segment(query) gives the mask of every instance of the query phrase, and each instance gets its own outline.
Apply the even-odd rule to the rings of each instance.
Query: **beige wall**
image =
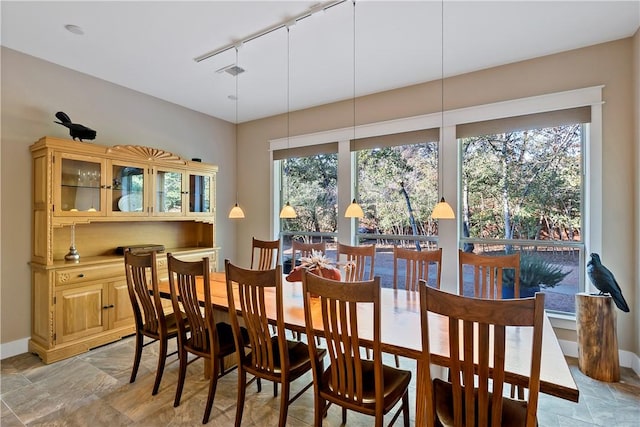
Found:
[[[30,257],[31,162],[29,146],[44,135],[69,138],[68,129],[53,123],[57,111],[65,111],[72,119],[98,131],[95,143],[104,145],[127,144],[151,146],[166,150],[188,159],[197,157],[206,162],[219,165],[218,185],[217,244],[222,247],[222,258],[235,250],[235,228],[226,217],[233,200],[234,188],[228,184],[235,182],[235,171],[230,165],[235,164],[235,125],[53,64],[2,47],[1,55],[2,89],[1,118],[2,122],[1,137],[1,280],[0,284],[1,344],[9,343],[30,337],[30,312],[31,302],[29,261]]]
[[[630,184],[636,177],[635,137],[634,104],[633,88],[638,79],[632,75],[634,40],[631,38],[476,72],[447,79],[445,83],[445,109],[451,109],[605,84],[603,91],[603,187],[607,190],[603,196],[604,205],[610,207],[604,213],[602,259],[615,274],[628,301],[637,301],[638,270],[636,266],[638,246],[634,239],[638,215],[636,200],[638,195]],[[237,231],[238,249],[247,245],[253,235],[264,235],[269,228],[270,186],[268,140],[286,136],[286,120],[282,116],[241,124],[239,131],[241,153],[253,153],[238,158],[239,170],[252,172],[241,175],[238,184],[240,197],[248,217]],[[369,96],[357,100],[357,124],[422,114],[440,110],[440,82],[435,82]],[[349,101],[293,113],[290,118],[291,136],[353,125]],[[638,354],[638,324],[636,303],[630,314],[620,313],[618,317],[618,332],[620,349]],[[560,330],[560,338],[575,340],[575,333]],[[245,253],[237,253],[239,259],[247,258]]]

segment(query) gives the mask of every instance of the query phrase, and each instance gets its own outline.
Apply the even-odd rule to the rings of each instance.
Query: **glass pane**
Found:
[[[113,212],[141,212],[144,207],[144,168],[117,165],[113,165],[112,176],[112,206],[111,208]]]
[[[359,201],[365,213],[365,217],[360,220],[358,230],[360,236],[368,234],[393,235],[437,236],[437,222],[430,217],[431,211],[437,202],[438,166],[438,141],[415,144],[363,150],[357,151],[358,179],[358,193]]]
[[[182,212],[182,172],[161,171],[157,171],[157,177],[156,212]]]
[[[189,204],[189,212],[210,212],[210,206],[211,202],[210,198],[211,190],[211,176],[190,175]]]
[[[581,219],[582,200],[581,196],[582,180],[582,124],[529,130],[462,139],[462,170],[463,208],[465,223],[465,237],[491,239],[568,240],[582,241]]]
[[[62,211],[73,212],[79,211],[94,212],[101,210],[100,201],[101,169],[101,163],[63,158],[61,170],[61,194],[60,207]]]
[[[290,158],[280,161],[280,169],[282,186],[277,193],[280,197],[278,204],[281,208],[287,201],[296,211],[298,217],[291,219],[281,219],[281,230],[286,231],[290,230],[316,232],[327,232],[331,233],[337,231],[337,154],[322,154],[305,157]]]

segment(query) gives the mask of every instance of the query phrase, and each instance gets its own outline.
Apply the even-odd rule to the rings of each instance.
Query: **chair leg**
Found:
[[[134,361],[131,375],[130,379],[130,383],[133,383],[135,381],[140,362],[143,345],[143,339],[144,339],[142,334],[136,331],[136,339],[135,350]]]
[[[394,355],[396,367],[399,368],[400,366],[399,356],[398,355]]]
[[[246,383],[246,372],[239,363],[238,370],[238,384],[237,403],[236,408],[235,427],[240,427],[242,419],[247,384]]]
[[[325,407],[326,409],[326,401],[320,398],[320,397],[317,393],[314,397],[314,426],[319,427],[317,426],[322,426],[322,421],[326,414]]]
[[[287,380],[281,384],[282,391],[281,389],[280,411],[279,422],[279,427],[285,427],[288,413],[289,398],[290,390],[290,384]],[[274,381],[274,385],[278,385]]]
[[[277,397],[278,395],[278,383],[274,381],[273,384],[273,391],[274,397]]]
[[[187,361],[187,352],[180,345],[179,354],[179,375],[174,402],[174,407],[179,406],[182,392],[186,375]]]
[[[152,395],[157,395],[161,381],[163,374],[164,369],[167,355],[167,351],[168,343],[166,337],[159,340],[160,344],[158,364],[156,372],[156,376],[152,393]]]
[[[345,425],[346,425],[347,419],[347,409],[343,407],[342,408],[342,424]]]
[[[409,402],[408,389],[403,396],[402,401],[403,409],[404,427],[409,427]]]
[[[217,383],[220,372],[219,371],[219,366],[214,359],[212,361],[212,370],[209,385],[209,389],[208,394],[207,401],[203,418],[203,424],[206,424],[209,420],[216,391]]]

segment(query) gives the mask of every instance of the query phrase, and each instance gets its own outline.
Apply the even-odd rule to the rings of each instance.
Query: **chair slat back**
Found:
[[[275,269],[263,270],[254,270],[246,269],[233,265],[227,260],[225,264],[227,290],[231,323],[236,341],[236,347],[241,355],[242,363],[251,368],[262,372],[274,374],[277,368],[281,368],[283,374],[288,371],[289,363],[285,340],[284,315],[281,278],[282,280],[281,266],[277,265]],[[277,340],[272,339],[268,321],[270,310],[276,310],[276,319]],[[265,293],[276,292],[276,298],[275,307],[266,305]],[[249,343],[244,342],[240,330],[239,316],[243,320],[249,339]],[[239,296],[239,306],[236,305],[234,294]],[[251,350],[247,355],[246,346],[250,346]],[[276,355],[280,355],[280,360],[273,360]],[[278,350],[274,352],[274,346],[279,346]]]
[[[127,285],[136,323],[138,329],[147,331],[158,336],[161,330],[166,330],[166,326],[162,304],[158,291],[156,253],[152,252],[143,254],[134,254],[127,250],[124,257]]]
[[[473,272],[474,296],[478,298],[498,299],[502,299],[503,277],[503,271],[506,269],[514,269],[514,297],[519,299],[520,293],[520,252],[508,255],[494,256],[489,256],[470,253],[459,250],[459,294],[464,296],[464,266],[469,265],[473,266]]]
[[[394,269],[393,284],[395,289],[401,288],[410,291],[418,291],[419,280],[424,280],[439,289],[440,287],[442,256],[442,249],[417,251],[412,249],[403,248],[394,246]],[[435,280],[430,282],[430,271],[435,273]],[[400,274],[403,269],[404,275]],[[404,269],[401,268],[404,263]],[[402,277],[405,280],[401,281]]]
[[[358,328],[357,307],[361,304],[373,304],[372,316],[373,334],[373,359],[374,363],[376,395],[379,402],[383,401],[383,391],[382,366],[380,344],[380,278],[376,276],[373,280],[358,282],[349,282],[335,281],[304,272],[303,277],[303,294],[305,310],[305,320],[308,337],[312,337],[314,329],[324,329],[323,337],[325,338],[331,365],[331,376],[329,380],[332,388],[345,398],[357,404],[362,404],[363,394],[362,361],[360,353],[360,339]],[[312,312],[317,304],[322,314],[322,325],[313,324]],[[309,339],[310,352],[314,352],[316,348],[315,340]]]
[[[280,240],[267,241],[254,238],[252,240],[251,267],[252,269],[263,270],[269,270],[274,268],[279,263],[280,253]]]
[[[542,344],[542,332],[544,317],[544,294],[538,292],[534,298],[496,300],[466,297],[444,292],[426,285],[425,281],[420,282],[420,295],[423,341],[423,351],[428,352],[428,312],[436,313],[448,317],[449,336],[450,372],[454,426],[490,425],[496,427],[503,425],[503,399],[489,396],[503,396],[505,376],[506,328],[510,326],[527,326],[533,328],[530,376],[528,385],[529,393],[526,410],[527,427],[536,426],[536,417],[540,379],[540,368]]]
[[[345,259],[348,265],[344,268],[345,274],[344,281],[351,282],[356,282],[369,280],[373,280],[374,276],[375,258],[375,245],[354,246],[338,243],[337,246],[336,259],[338,264],[344,261],[341,258]]]
[[[326,246],[325,242],[308,243],[295,240],[292,243],[292,267],[295,267],[295,263],[297,259],[305,257],[310,257],[313,251],[320,252],[326,255]]]
[[[210,345],[214,346],[214,354],[218,354],[218,342],[212,305],[211,306],[210,285],[209,260],[206,256],[200,261],[191,262],[179,260],[170,253],[167,256],[167,262],[172,303],[175,313],[183,312],[186,317],[186,322],[181,315],[176,317],[182,339],[186,338],[187,323],[190,334],[188,346],[192,349],[204,353],[211,353]],[[202,282],[204,295],[199,295],[197,291],[198,282]],[[204,307],[200,307],[201,301],[204,301]]]

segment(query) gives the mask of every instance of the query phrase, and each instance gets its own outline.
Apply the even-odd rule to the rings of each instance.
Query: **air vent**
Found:
[[[244,72],[245,72],[245,70],[235,64],[230,64],[230,65],[220,68],[215,72],[219,73],[225,72],[233,76],[236,76]]]

